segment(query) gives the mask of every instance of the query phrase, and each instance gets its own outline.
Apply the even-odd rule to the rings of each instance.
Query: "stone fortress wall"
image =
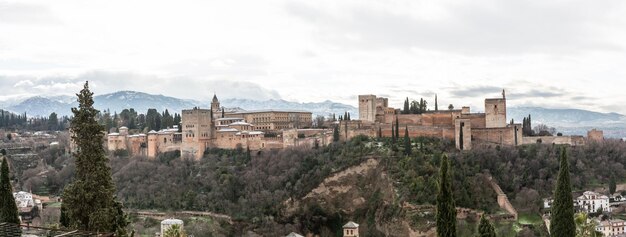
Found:
[[[469,150],[475,146],[488,145],[515,146],[540,142],[547,143],[577,145],[584,145],[587,140],[580,136],[536,137],[524,137],[522,133],[522,124],[510,123],[507,119],[505,90],[500,98],[486,98],[484,104],[484,113],[471,113],[470,107],[464,107],[460,110],[449,110],[427,111],[421,114],[400,114],[400,109],[388,107],[388,98],[381,98],[374,95],[359,95],[359,121],[340,121],[340,128],[343,140],[359,135],[376,136],[380,133],[384,137],[390,137],[397,120],[400,136],[404,136],[406,128],[411,137],[423,136],[454,140],[458,150]],[[588,133],[589,140],[597,141],[603,140],[602,131],[593,130]]]

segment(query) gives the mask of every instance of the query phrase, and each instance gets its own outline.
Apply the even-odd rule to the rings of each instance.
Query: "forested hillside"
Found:
[[[204,230],[218,235],[239,235],[248,231],[271,236],[291,232],[332,234],[342,222],[349,220],[360,222],[373,235],[385,235],[399,223],[409,223],[412,229],[426,231],[431,227],[432,216],[421,216],[405,208],[406,203],[417,206],[434,204],[437,186],[439,158],[445,153],[451,157],[454,193],[457,206],[493,213],[503,212],[496,203],[496,195],[485,181],[485,175],[491,174],[521,214],[539,214],[541,206],[541,198],[551,196],[558,169],[557,161],[559,146],[540,144],[516,147],[477,147],[471,151],[457,152],[449,141],[425,138],[411,139],[411,151],[409,156],[402,146],[386,139],[378,140],[359,137],[345,143],[338,143],[316,149],[304,148],[275,151],[251,152],[244,150],[208,150],[200,161],[183,160],[176,152],[164,154],[153,160],[141,157],[114,156],[111,160],[114,180],[117,186],[118,198],[129,209],[168,211],[207,211],[228,215],[235,221],[232,226],[224,225],[219,229]],[[612,173],[619,181],[625,178],[626,144],[618,141],[607,141],[603,143],[568,148],[574,190],[583,190],[607,186]],[[30,188],[36,193],[56,195],[71,177],[73,170],[71,157],[53,150],[39,152],[44,161],[34,167],[30,165],[17,169],[18,179],[23,187]],[[308,195],[328,177],[372,159],[378,164],[369,171],[339,181],[333,184],[354,191],[354,196],[321,195]],[[498,230],[506,236],[514,236],[514,229],[506,225]],[[300,203],[296,211],[288,211],[288,204],[295,201]],[[470,222],[462,231],[473,231],[474,225]],[[346,196],[360,202],[345,202]],[[541,225],[532,230],[540,234]]]

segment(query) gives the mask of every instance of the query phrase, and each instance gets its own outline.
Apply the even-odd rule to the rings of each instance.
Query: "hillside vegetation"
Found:
[[[254,233],[270,236],[282,235],[293,231],[301,233],[316,233],[325,236],[336,236],[341,225],[350,220],[356,221],[372,236],[402,236],[420,231],[431,231],[433,216],[418,209],[433,206],[437,185],[437,169],[441,155],[446,152],[451,158],[454,193],[457,206],[493,213],[502,213],[496,202],[496,195],[485,181],[485,175],[490,174],[499,184],[524,219],[535,219],[541,208],[541,198],[551,196],[558,169],[558,146],[540,144],[516,147],[477,147],[471,151],[457,152],[449,141],[425,138],[412,139],[412,155],[406,155],[401,146],[391,144],[390,140],[373,140],[362,136],[345,143],[339,143],[317,149],[304,148],[275,151],[251,152],[244,150],[208,150],[200,161],[182,160],[176,152],[163,154],[155,159],[138,157],[116,156],[110,159],[119,199],[130,209],[168,211],[207,211],[231,216],[234,223],[216,228],[197,228],[197,235],[212,234],[216,236],[243,235]],[[573,190],[583,190],[607,186],[612,173],[621,181],[625,176],[626,144],[618,141],[607,141],[603,143],[568,148]],[[73,172],[72,158],[58,151],[41,151],[40,156],[44,158],[35,168],[31,165],[16,167],[19,183],[35,192],[54,195],[70,180]],[[522,228],[514,228],[509,224],[499,224],[500,236],[513,236]],[[475,227],[473,220],[460,221],[460,233],[471,233]],[[541,235],[544,231],[540,223],[518,233]],[[12,164],[21,164],[16,159]]]

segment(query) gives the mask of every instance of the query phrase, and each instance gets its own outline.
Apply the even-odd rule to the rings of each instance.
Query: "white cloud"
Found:
[[[328,99],[356,105],[355,95],[366,93],[390,95],[392,104],[399,106],[405,97],[430,97],[437,92],[440,104],[482,106],[483,97],[498,96],[500,87],[509,90],[512,105],[534,104],[626,113],[626,97],[622,90],[626,73],[624,68],[626,41],[626,3],[619,0],[596,2],[578,0],[566,1],[436,0],[358,0],[336,1],[332,0],[208,1],[182,0],[178,2],[102,0],[89,1],[67,0],[0,1],[0,35],[8,37],[0,37],[0,89],[10,94],[74,94],[78,84],[90,79],[97,94],[123,90],[133,90],[192,99],[206,99],[216,92],[220,98],[239,97],[264,99],[277,97],[299,101],[322,101]],[[487,85],[494,90],[474,90]]]

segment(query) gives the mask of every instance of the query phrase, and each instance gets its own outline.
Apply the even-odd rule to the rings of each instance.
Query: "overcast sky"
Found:
[[[328,0],[304,1],[283,0],[217,1],[100,1],[30,0],[0,1],[0,92],[0,100],[10,100],[36,95],[53,95],[72,94],[78,91],[83,81],[90,80],[95,93],[100,94],[123,90],[132,90],[198,100],[208,99],[215,91],[221,99],[231,97],[265,99],[276,98],[304,102],[330,100],[356,105],[357,94],[376,94],[390,97],[392,105],[400,106],[405,96],[415,99],[423,97],[430,101],[438,94],[440,104],[469,105],[482,108],[483,97],[496,97],[505,87],[510,106],[535,106],[588,109],[597,111],[626,113],[626,1],[498,0],[352,0],[348,1]]]

